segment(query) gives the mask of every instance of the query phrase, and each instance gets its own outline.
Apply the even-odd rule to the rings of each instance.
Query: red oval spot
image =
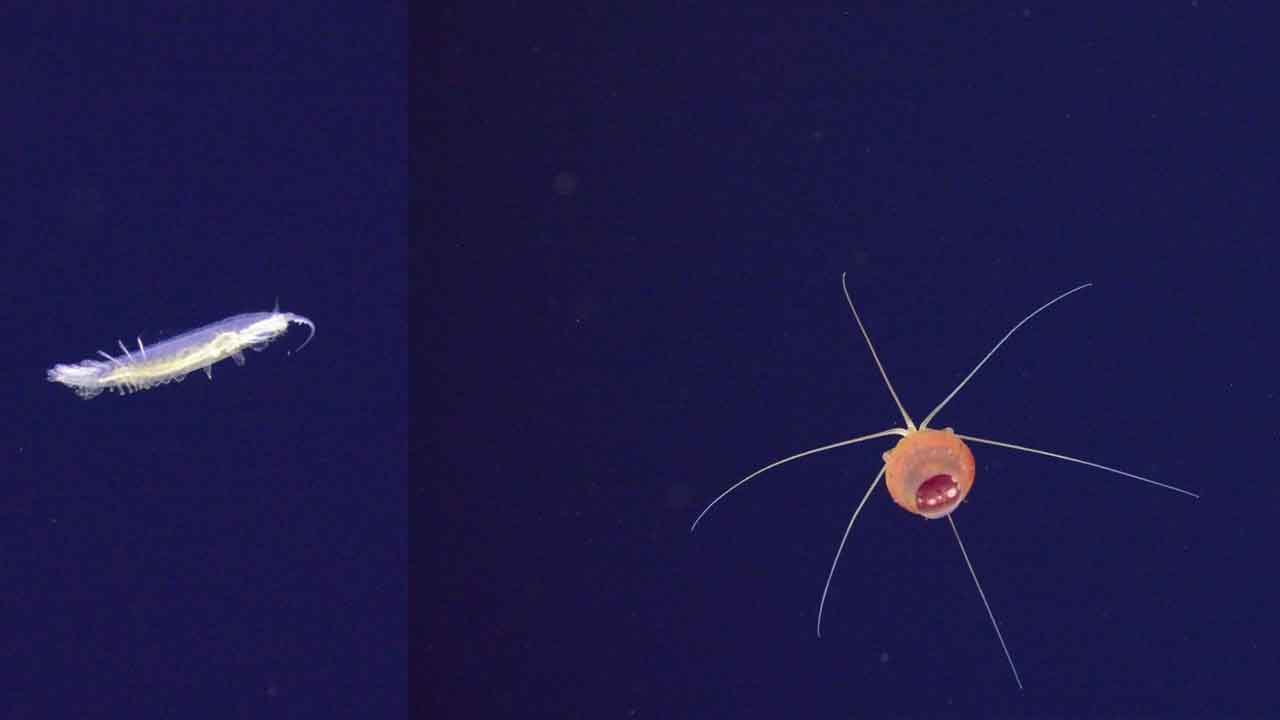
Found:
[[[927,511],[936,511],[955,504],[959,498],[959,493],[957,485],[952,476],[945,474],[939,474],[930,478],[919,486],[916,493],[916,502],[919,509]]]

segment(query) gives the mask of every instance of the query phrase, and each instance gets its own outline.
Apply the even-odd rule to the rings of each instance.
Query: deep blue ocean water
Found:
[[[422,659],[409,675],[418,699],[439,716],[628,718],[1267,717],[1275,705],[1274,503],[1276,304],[1280,231],[1271,14],[1212,2],[1124,8],[997,5],[971,11],[891,11],[869,6],[797,11],[482,8],[447,11],[429,37],[419,127],[431,127],[418,226],[435,244],[420,283],[428,372],[414,374],[433,406],[417,419],[433,446],[421,472],[430,477],[414,518],[427,560],[411,618]],[[1197,500],[1078,465],[977,445],[977,486],[954,516],[1026,687],[1019,692],[949,528],[901,512],[881,490],[853,529],[828,597],[822,639],[814,633],[819,596],[839,537],[890,442],[843,448],[771,471],[722,502],[691,536],[688,526],[704,505],[747,472],[792,453],[901,422],[843,300],[842,272],[903,402],[918,421],[1029,311],[1078,283],[1093,282],[1018,332],[937,419],[958,431],[1077,456],[1202,493]]]
[[[3,250],[4,344],[2,539],[5,560],[0,571],[0,718],[306,718],[405,717],[406,695],[408,364],[406,314],[406,64],[404,12],[391,7],[129,3],[105,5],[55,3],[8,9],[3,30]],[[298,353],[307,331],[296,328],[239,367],[229,361],[175,383],[123,397],[108,393],[86,401],[44,378],[49,367],[118,352],[117,339],[132,349],[238,313],[270,310],[278,298],[281,309],[311,318],[316,338]]]

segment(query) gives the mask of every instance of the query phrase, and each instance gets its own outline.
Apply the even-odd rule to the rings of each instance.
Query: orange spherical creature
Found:
[[[975,472],[975,461],[972,453],[950,428],[942,430],[920,430],[902,437],[893,449],[884,453],[886,485],[893,500],[903,509],[930,519],[942,518],[952,512],[965,498],[973,485]]]
[[[1084,284],[1063,293],[1036,309],[1008,331],[962,381],[917,426],[899,400],[854,305],[842,274],[845,297],[884,381],[905,422],[905,427],[888,429],[807,450],[766,465],[729,487],[707,505],[694,521],[691,532],[716,504],[750,480],[776,467],[807,456],[881,437],[900,436],[898,443],[883,455],[884,464],[853,512],[836,551],[820,600],[817,621],[817,631],[819,638],[826,597],[839,559],[856,518],[883,476],[893,501],[905,510],[928,519],[947,518],[1019,688],[1022,684],[1015,665],[958,531],[952,515],[972,490],[975,473],[975,460],[965,441],[1018,450],[1084,465],[1134,479],[1195,498],[1197,493],[1093,462],[1061,454],[1015,444],[958,434],[950,428],[936,430],[928,428],[930,422],[1010,337],[1025,323],[1052,305],[1089,285]]]

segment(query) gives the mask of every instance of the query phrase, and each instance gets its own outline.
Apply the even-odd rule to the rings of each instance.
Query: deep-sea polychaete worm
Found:
[[[238,314],[145,347],[139,336],[136,350],[131,352],[121,340],[117,343],[124,354],[114,357],[98,350],[104,360],[89,359],[73,364],[58,364],[47,371],[47,380],[68,386],[82,398],[89,399],[108,389],[124,394],[182,380],[191,372],[202,370],[212,380],[212,365],[228,358],[243,366],[245,360],[243,353],[246,349],[261,350],[269,343],[286,332],[290,323],[307,326],[311,332],[298,350],[307,345],[315,334],[315,325],[308,318],[291,313],[281,313],[277,307],[274,311]]]

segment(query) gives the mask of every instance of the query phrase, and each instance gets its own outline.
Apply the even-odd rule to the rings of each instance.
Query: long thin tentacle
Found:
[[[1017,669],[1000,629],[993,612],[960,536],[952,515],[948,513],[947,518],[961,551],[971,576],[974,581],[980,596],[1015,679],[1020,691],[1023,687]]]
[[[1091,283],[1085,283],[1061,294],[1053,299],[1047,302],[1025,317],[1004,335],[978,364],[965,377],[925,418],[920,425],[922,429],[927,427],[931,421],[967,383],[1009,338],[1021,327],[1037,315],[1061,300],[1081,290],[1091,286]]]
[[[1031,453],[1080,464],[1138,480],[1142,482],[1189,496],[1196,499],[1200,497],[1197,493],[1172,485],[1160,482],[1121,470],[1089,461],[1057,453],[1009,443],[959,434],[955,435],[963,440]]]
[[[851,530],[858,516],[885,472],[886,467],[882,466],[872,483],[856,507],[843,534],[834,557],[822,593],[817,618],[817,636],[821,639],[821,626],[825,603],[835,570]]]
[[[889,379],[865,327],[861,320],[851,298],[846,279],[847,273],[842,273],[841,279],[844,292],[848,305],[853,314],[866,343],[893,399],[903,417],[908,429],[915,431],[916,425],[905,409]]]
[[[724,498],[752,479],[765,472],[791,461],[833,449],[869,440],[892,435],[906,436],[907,431],[900,428],[892,428],[886,430],[826,445],[801,452],[771,463],[757,470],[730,486],[706,506],[693,523],[690,530],[694,532],[698,524],[709,511]]]

